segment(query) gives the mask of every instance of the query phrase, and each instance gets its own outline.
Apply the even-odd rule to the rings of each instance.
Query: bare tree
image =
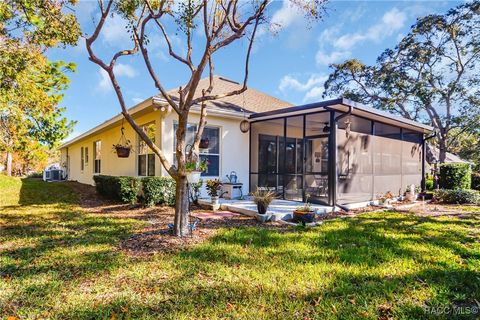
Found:
[[[213,1],[201,0],[197,1],[191,0],[181,2],[145,0],[141,1],[130,1],[98,0],[101,16],[92,34],[85,39],[90,60],[98,65],[108,74],[118,99],[124,117],[139,136],[158,157],[162,165],[176,182],[176,195],[174,233],[180,237],[188,233],[188,193],[186,165],[188,161],[197,161],[200,141],[206,123],[207,109],[206,102],[243,93],[247,88],[250,55],[259,26],[267,20],[267,8],[271,1],[267,0],[256,1],[222,0]],[[163,151],[146,135],[129,113],[114,71],[118,59],[125,56],[130,56],[140,53],[150,77],[161,96],[178,116],[178,124],[176,132],[176,144],[175,148],[177,165],[173,166],[165,156]],[[248,42],[244,64],[244,75],[243,84],[240,89],[220,94],[213,94],[214,82],[214,53],[245,37]],[[149,36],[146,31],[152,29],[164,39],[167,45],[169,55],[190,71],[190,78],[184,87],[179,87],[178,96],[170,95],[163,86],[158,72],[153,66],[147,47]],[[106,22],[105,21],[114,14],[119,15],[128,21],[129,30],[134,44],[132,48],[119,51],[107,62],[95,54],[93,46]],[[165,26],[167,18],[173,18],[178,29],[185,35],[187,44],[186,53],[182,55],[174,50],[170,37]],[[186,132],[191,106],[201,106],[200,116],[191,151],[186,152]],[[325,0],[292,1],[298,10],[303,10],[308,17],[318,19],[323,11]],[[197,23],[202,27],[202,40],[205,45],[199,56],[198,63],[193,60],[193,33]],[[201,95],[197,94],[198,86],[203,74],[208,71],[209,75],[209,87],[202,90]]]

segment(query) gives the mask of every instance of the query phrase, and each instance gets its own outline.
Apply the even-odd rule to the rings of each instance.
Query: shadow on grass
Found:
[[[222,230],[207,242],[185,250],[142,259],[142,263],[149,264],[145,272],[152,272],[164,266],[167,276],[164,281],[149,283],[147,273],[132,278],[127,292],[112,280],[111,289],[105,289],[105,297],[90,295],[99,299],[94,303],[74,304],[59,310],[55,317],[91,319],[111,318],[113,313],[119,318],[262,318],[359,318],[367,311],[367,318],[439,318],[424,313],[421,304],[434,306],[450,304],[472,306],[480,295],[480,274],[477,267],[480,259],[478,248],[478,220],[420,217],[408,214],[388,213],[374,213],[341,220],[326,221],[321,227],[305,230],[297,229],[279,230],[257,226],[246,227],[238,225]],[[32,204],[28,208],[51,205],[54,209],[43,220],[32,213],[8,213],[1,216],[8,227],[0,236],[22,244],[1,250],[0,278],[26,281],[18,293],[18,305],[26,304],[21,299],[29,298],[28,307],[45,310],[45,302],[57,303],[62,291],[62,287],[101,277],[103,272],[119,269],[140,272],[134,260],[126,260],[115,248],[121,238],[129,233],[130,224],[128,220],[81,214],[71,207],[60,208],[42,196],[36,201],[23,200]],[[52,276],[55,281],[29,283],[29,279],[44,275]],[[60,292],[57,297],[46,297],[53,291]],[[128,278],[128,273],[121,275],[122,281]],[[108,278],[101,285],[110,285]]]
[[[213,263],[234,267],[240,264],[249,265],[257,271],[259,262],[255,257],[262,256],[265,260],[265,274],[269,273],[269,258],[274,259],[284,267],[294,270],[304,265],[331,264],[344,266],[346,271],[336,273],[330,286],[298,299],[299,304],[317,299],[329,299],[334,303],[343,299],[337,311],[341,314],[341,308],[348,314],[354,307],[348,303],[348,296],[359,296],[360,303],[369,304],[379,300],[390,301],[397,304],[397,310],[391,310],[395,315],[410,318],[429,318],[418,305],[398,302],[407,298],[420,287],[427,286],[432,294],[422,302],[432,305],[453,305],[476,306],[476,300],[480,294],[480,270],[473,268],[480,261],[480,252],[471,245],[478,242],[478,238],[469,233],[468,227],[477,226],[470,221],[460,221],[453,219],[440,219],[386,213],[360,216],[346,220],[328,222],[321,227],[305,231],[295,231],[280,233],[274,230],[259,228],[240,228],[226,231],[214,237],[208,245],[196,247],[179,254],[182,258],[197,264],[199,268],[204,264]],[[412,271],[401,275],[388,275],[395,270],[389,271],[396,263],[400,265],[409,264]],[[358,275],[349,271],[358,268],[371,271],[383,270],[385,277],[368,274]],[[479,315],[469,314],[464,318],[474,318]],[[379,318],[384,311],[375,310]],[[241,253],[246,247],[248,254]]]
[[[43,180],[39,179],[24,178],[21,185],[19,201],[19,205],[35,205],[58,204],[56,205],[74,204],[78,204],[78,196],[72,189],[67,187],[65,182],[44,182]]]
[[[64,183],[50,183],[24,178],[20,190],[20,206],[5,206],[0,209],[1,230],[0,235],[0,281],[7,280],[19,285],[18,290],[10,293],[9,303],[22,305],[26,304],[41,306],[48,302],[48,298],[58,293],[72,281],[79,281],[84,277],[94,276],[122,265],[122,255],[117,249],[119,241],[130,234],[135,222],[134,220],[87,215],[79,211],[76,194]],[[3,307],[7,310],[9,305]],[[47,283],[43,279],[49,279]]]

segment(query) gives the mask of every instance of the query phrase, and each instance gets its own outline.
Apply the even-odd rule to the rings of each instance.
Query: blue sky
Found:
[[[306,21],[301,13],[289,6],[289,2],[275,1],[268,10],[272,22],[283,26],[276,35],[268,31],[268,27],[264,26],[257,40],[251,58],[249,86],[295,104],[300,104],[322,100],[323,84],[330,71],[328,65],[350,58],[355,58],[371,64],[384,49],[394,46],[409,29],[417,17],[432,13],[442,13],[460,3],[452,1],[333,1],[327,5],[327,13],[322,20],[314,23]],[[64,49],[55,49],[48,52],[49,58],[74,62],[78,65],[76,73],[69,74],[71,84],[61,104],[67,108],[66,115],[69,119],[78,121],[71,138],[106,120],[119,112],[120,108],[110,82],[95,64],[89,61],[83,38],[78,46]],[[131,106],[157,93],[150,78],[147,74],[141,55],[119,59],[116,69],[116,73],[128,104]],[[181,85],[187,80],[188,72],[183,65],[170,58],[165,43],[159,35],[151,34],[149,48],[160,78],[167,89]],[[115,17],[109,19],[95,47],[95,51],[107,60],[116,50],[129,48],[131,41],[126,33],[122,19]],[[243,78],[243,65],[246,48],[245,42],[241,42],[215,55],[215,73],[240,82]],[[97,1],[81,0],[75,8],[83,31],[86,35],[92,32],[94,19],[98,19]],[[175,35],[175,27],[170,22],[166,28],[171,32],[173,45],[180,52],[185,49],[185,41],[180,34]]]

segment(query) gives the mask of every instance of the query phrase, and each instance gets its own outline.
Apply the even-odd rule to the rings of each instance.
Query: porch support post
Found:
[[[421,188],[422,192],[425,192],[426,190],[426,183],[425,174],[426,174],[425,170],[426,156],[426,152],[427,142],[428,140],[433,138],[436,137],[437,134],[435,130],[434,130],[432,134],[426,137],[423,137],[422,142],[422,171]]]
[[[426,154],[426,140],[424,139],[422,139],[422,163],[421,168],[422,172],[421,185],[421,191],[424,192],[426,191],[426,179],[425,174],[426,174],[425,170]]]
[[[329,198],[328,201],[330,206],[334,206],[336,202],[337,174],[337,151],[336,134],[338,125],[336,120],[334,111],[330,111],[330,133],[328,149],[329,150],[328,173]]]

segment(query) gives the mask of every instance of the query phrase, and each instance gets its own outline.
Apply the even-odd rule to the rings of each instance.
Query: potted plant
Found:
[[[269,215],[267,215],[267,211],[270,204],[273,200],[275,197],[275,193],[269,190],[268,190],[257,188],[255,192],[252,193],[254,203],[257,205],[257,210],[258,212],[256,217],[258,221],[262,222],[266,222],[269,218]]]
[[[186,163],[187,179],[187,181],[191,184],[195,184],[199,182],[201,175],[201,173],[207,170],[208,165],[206,160],[198,162],[199,161],[190,161]]]
[[[314,221],[315,216],[315,212],[311,205],[308,201],[309,197],[308,193],[306,196],[306,201],[303,205],[296,208],[293,213],[293,220],[296,221],[304,223],[309,223]]]
[[[129,140],[125,140],[125,143],[123,144],[120,143],[116,144],[113,145],[113,149],[114,149],[116,153],[119,158],[128,158],[130,154],[131,149],[131,145]]]
[[[379,203],[382,205],[390,205],[391,202],[394,197],[393,193],[389,191],[383,195],[379,197]]]
[[[203,185],[203,179],[202,181],[201,177],[197,183],[192,183],[191,185],[192,189],[191,200],[195,205],[198,205],[198,199],[200,198],[200,194],[201,188]]]
[[[410,202],[414,202],[416,199],[416,195],[420,190],[420,188],[415,186],[413,183],[412,185],[408,185],[406,188],[405,195],[405,199]]]
[[[219,179],[212,179],[207,181],[206,187],[208,195],[211,197],[212,204],[214,208],[219,206],[219,192],[222,186],[222,184]]]

